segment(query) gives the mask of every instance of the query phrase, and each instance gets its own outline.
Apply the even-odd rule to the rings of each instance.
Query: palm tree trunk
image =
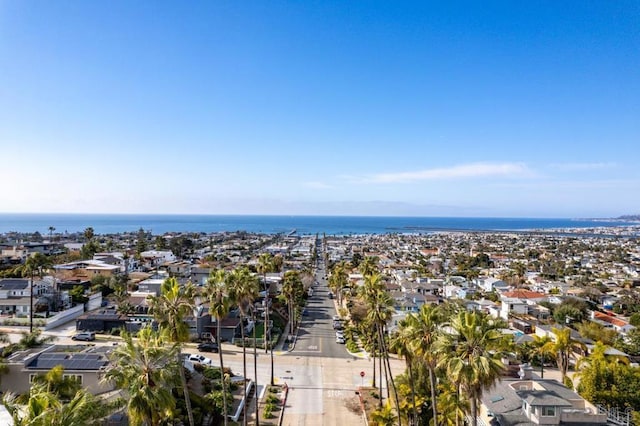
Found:
[[[371,358],[373,361],[373,375],[372,373],[373,378],[371,381],[371,386],[376,387],[376,351],[374,348],[373,351],[371,353]]]
[[[382,355],[378,360],[378,383],[380,390],[380,398],[378,398],[378,402],[380,406],[381,409],[382,407]],[[380,351],[377,346],[376,344],[376,355],[380,355]]]
[[[384,346],[384,342],[380,324],[376,324],[376,330],[378,334],[379,345],[380,359],[380,364],[383,369],[384,367],[384,372],[386,384],[387,394],[387,399],[390,399],[390,394],[389,375],[387,369],[387,364],[385,358]],[[381,379],[382,377],[382,371],[381,373]]]
[[[478,426],[477,423],[477,401],[475,395],[472,395],[470,400],[471,404],[471,406],[472,426]]]
[[[429,371],[429,375],[431,391],[431,397],[432,413],[434,421],[434,426],[437,426],[438,422],[437,400],[437,385],[436,381],[435,372],[433,368],[430,365],[428,369]]]
[[[246,426],[247,424],[247,410],[246,397],[247,399],[246,390],[246,381],[247,377],[246,364],[246,354],[245,335],[244,320],[244,316],[242,313],[240,317],[241,319],[241,334],[243,353],[243,376],[245,381],[243,384],[243,397],[245,400],[245,404],[243,404],[243,425]]]
[[[378,363],[379,385],[379,405],[381,409],[383,405],[382,403],[383,399],[383,391],[382,387],[383,383],[382,376],[383,378],[382,371],[382,359],[379,348],[376,348],[376,352],[379,356]],[[388,384],[387,382],[387,386],[388,388]]]
[[[178,352],[178,362],[181,382],[183,389],[188,418],[190,426],[195,426],[192,409],[190,398],[189,389],[188,389],[186,380],[182,358],[182,353],[181,348]]]
[[[253,317],[254,321],[253,328],[253,338],[254,372],[254,394],[255,404],[256,426],[259,426],[259,407],[258,394],[257,363],[257,356],[256,333],[256,323],[255,308],[254,306]]]
[[[372,377],[373,375],[372,381],[372,385],[375,389],[376,385],[376,361],[375,352],[375,348],[374,346],[372,354],[373,366],[373,372]]]
[[[217,324],[217,331],[216,342],[218,346],[218,350],[220,363],[221,375],[222,386],[223,400],[223,406],[224,426],[227,426],[228,419],[227,406],[227,397],[224,373],[224,369],[222,349],[221,344],[221,318],[216,318]]]
[[[382,344],[383,354],[385,361],[386,368],[385,373],[388,369],[388,377],[387,390],[389,394],[389,386],[393,389],[394,396],[398,418],[398,425],[402,426],[401,414],[400,409],[398,393],[396,388],[395,383],[391,369],[390,364],[389,354],[384,340],[384,325],[381,324],[379,328],[380,330]],[[388,385],[390,380],[390,386]]]
[[[413,373],[412,362],[411,358],[407,356],[407,366],[408,370],[412,401],[412,419],[411,424],[415,426],[418,424],[418,418],[416,405],[415,390],[415,385]],[[437,422],[434,422],[434,426],[437,426]]]

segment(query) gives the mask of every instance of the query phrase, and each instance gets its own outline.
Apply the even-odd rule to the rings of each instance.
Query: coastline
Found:
[[[339,235],[368,235],[398,233],[479,232],[532,233],[602,235],[619,236],[622,229],[632,229],[625,234],[633,235],[639,232],[633,231],[634,227],[640,227],[640,223],[626,220],[555,218],[506,218],[484,217],[421,217],[399,216],[322,216],[226,215],[92,214],[0,213],[0,234],[15,233],[39,233],[44,236],[49,235],[52,226],[56,235],[65,235],[82,232],[91,226],[96,234],[105,235],[137,232],[141,229],[154,235],[173,233],[206,233],[244,232],[260,234],[284,234],[311,235],[316,234]],[[616,231],[603,232],[603,228]]]

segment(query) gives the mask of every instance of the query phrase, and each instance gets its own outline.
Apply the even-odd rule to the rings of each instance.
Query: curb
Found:
[[[284,417],[284,413],[288,396],[289,387],[288,386],[285,381],[284,388],[285,386],[285,393],[284,398],[282,404],[282,409],[280,413],[280,417],[278,423],[279,426],[281,426],[283,422]]]

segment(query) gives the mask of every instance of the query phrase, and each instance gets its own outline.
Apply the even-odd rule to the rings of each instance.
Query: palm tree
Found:
[[[624,389],[620,389],[616,384],[617,380],[613,377],[622,376],[620,369],[621,365],[629,366],[629,360],[626,356],[610,355],[606,353],[609,347],[601,342],[596,342],[590,354],[578,360],[576,368],[578,370],[574,375],[574,379],[578,377],[580,379],[577,388],[578,393],[586,399],[595,404],[610,405],[624,405],[619,403],[610,404],[617,397],[612,397],[612,394],[626,393]],[[630,371],[626,367],[625,371]]]
[[[458,383],[444,381],[438,385],[439,403],[439,418],[436,424],[439,424],[445,426],[458,426],[460,419],[464,418],[464,414],[470,410],[469,400],[460,394]]]
[[[399,401],[397,392],[394,383],[389,360],[389,356],[385,341],[385,325],[391,318],[395,311],[393,307],[393,300],[385,288],[378,274],[365,275],[365,283],[363,287],[362,294],[364,300],[368,308],[367,318],[375,327],[377,335],[381,356],[380,362],[384,368],[387,379],[387,392],[389,395],[389,387],[393,388],[396,407],[399,407]],[[398,423],[401,424],[400,412],[398,409]],[[380,380],[380,387],[383,385]]]
[[[99,421],[108,414],[108,407],[97,398],[83,389],[79,389],[68,402],[64,402],[43,383],[35,383],[31,386],[27,403],[24,407],[19,404],[19,398],[12,394],[4,395],[3,402],[12,417],[14,426],[46,426],[50,425],[63,426],[80,426],[90,424]]]
[[[360,270],[364,277],[379,273],[377,265],[379,260],[377,256],[367,256],[362,262],[359,267]]]
[[[297,271],[287,271],[284,277],[284,281],[282,287],[282,295],[285,299],[288,307],[289,325],[289,333],[292,334],[296,327],[296,320],[298,299],[302,296],[303,290],[303,286]]]
[[[54,336],[46,336],[42,337],[42,332],[39,328],[34,331],[29,333],[25,332],[21,332],[22,337],[19,339],[18,346],[23,349],[28,349],[35,348],[54,341],[57,338]]]
[[[555,356],[555,353],[551,349],[549,344],[552,343],[552,339],[548,336],[532,335],[533,339],[532,343],[533,345],[533,349],[532,353],[537,357],[540,363],[540,377],[544,379],[544,367],[545,361],[547,356],[551,355]]]
[[[567,327],[561,328],[554,328],[550,331],[556,336],[554,340],[546,343],[544,346],[545,350],[556,354],[556,361],[561,374],[561,382],[565,384],[567,373],[569,366],[570,359],[576,357],[576,352],[586,352],[586,345],[580,341],[576,340],[571,337],[571,329]]]
[[[182,343],[189,341],[190,336],[189,327],[185,320],[188,317],[193,315],[195,307],[194,297],[195,295],[195,287],[190,283],[181,287],[176,278],[168,278],[162,283],[159,296],[152,296],[149,298],[150,306],[150,313],[154,316],[154,320],[158,323],[159,330],[167,335],[170,341],[176,344],[178,348],[176,356],[178,365],[182,366]],[[189,422],[191,426],[194,426],[193,412],[192,411],[190,397],[183,368],[181,367],[179,370]]]
[[[375,330],[375,326],[365,317],[363,320],[358,323],[358,330],[359,334],[367,349],[371,353],[372,365],[372,386],[376,388],[376,367],[377,339]]]
[[[68,401],[74,397],[78,390],[82,388],[79,382],[71,376],[64,377],[64,368],[60,365],[54,367],[45,374],[39,374],[35,376],[32,383],[36,383],[44,385],[47,391],[53,393],[63,401]]]
[[[245,380],[247,376],[246,363],[246,350],[245,329],[244,322],[247,316],[248,310],[257,296],[258,290],[258,281],[251,274],[247,268],[243,267],[233,270],[230,278],[232,285],[230,294],[232,299],[237,305],[240,311],[241,336],[243,351],[243,373]],[[243,405],[243,424],[247,425],[247,404]],[[255,385],[257,389],[257,377],[255,377]],[[254,349],[254,354],[257,359],[257,355]],[[253,325],[255,331],[255,322]],[[254,363],[257,361],[254,358]]]
[[[389,350],[404,358],[408,372],[409,384],[411,395],[411,400],[412,416],[409,424],[418,425],[418,416],[416,403],[415,384],[413,371],[414,353],[412,346],[413,338],[411,331],[408,326],[408,319],[406,318],[399,322],[399,329],[390,340],[389,346]]]
[[[37,252],[28,258],[22,268],[22,275],[30,277],[30,333],[33,333],[33,312],[34,308],[33,304],[34,290],[33,285],[35,276],[42,278],[44,271],[52,266],[51,260],[46,256],[41,253]]]
[[[348,278],[346,262],[342,261],[334,265],[329,281],[329,285],[332,291],[336,294],[338,306],[342,306],[343,290],[348,284]]]
[[[372,423],[377,426],[393,426],[397,415],[394,414],[394,410],[388,400],[385,405],[372,413],[371,416]]]
[[[477,426],[478,404],[484,390],[492,387],[499,378],[505,367],[501,360],[503,353],[502,349],[506,344],[506,338],[500,331],[504,324],[500,321],[495,321],[485,314],[478,311],[468,312],[464,311],[458,314],[451,322],[451,333],[444,334],[442,339],[439,343],[439,350],[443,357],[438,365],[444,367],[448,375],[454,383],[458,383],[470,400],[470,413],[473,426]]]
[[[441,327],[444,322],[444,318],[439,308],[431,305],[423,305],[418,313],[407,316],[406,321],[406,338],[415,353],[425,364],[428,370],[431,395],[432,414],[434,420],[434,424],[437,424],[438,415],[437,404],[437,394],[436,371],[439,358],[436,349],[436,342],[441,332]]]
[[[274,386],[274,363],[273,352],[272,337],[271,333],[272,331],[270,319],[270,307],[271,303],[270,298],[270,287],[267,283],[266,277],[266,273],[273,271],[274,267],[272,254],[268,253],[264,253],[259,256],[257,269],[263,276],[263,282],[265,289],[265,325],[263,334],[265,342],[265,351],[269,350],[270,354],[271,367],[270,374],[270,385]]]
[[[380,275],[376,274],[372,274],[370,275],[365,275],[365,281],[364,286],[360,287],[360,297],[361,299],[369,309],[374,302],[375,294],[384,290]],[[370,316],[365,317],[366,323],[370,325],[368,328],[365,324],[366,329],[372,333],[372,337],[371,342],[373,350],[373,385],[375,386],[376,375],[375,364],[375,359],[377,352],[381,353],[381,349],[379,347],[379,337],[377,333],[377,324],[372,320]],[[382,399],[382,377],[379,378],[380,384],[380,394]],[[382,406],[382,400],[378,401]],[[379,362],[382,363],[382,357]]]
[[[179,375],[178,371],[183,369],[182,362],[176,362],[176,355],[180,353],[179,348],[176,344],[168,345],[164,335],[153,331],[150,327],[145,327],[138,332],[138,339],[134,342],[131,335],[127,333],[123,333],[124,344],[118,345],[111,355],[111,362],[103,380],[114,383],[116,387],[126,392],[126,407],[128,416],[132,426],[153,426],[160,425],[173,417],[175,406],[175,399],[172,394],[172,389],[180,384],[177,379]]]
[[[393,307],[393,300],[387,291],[378,291],[370,301],[368,317],[374,323],[376,327],[381,357],[380,361],[384,369],[385,375],[387,379],[387,395],[391,388],[393,390],[396,407],[399,408],[399,399],[395,385],[390,363],[385,337],[385,327],[395,311]],[[398,410],[398,424],[402,425],[399,409]]]
[[[224,369],[223,356],[221,344],[221,322],[227,315],[229,311],[229,295],[228,280],[229,276],[227,272],[221,269],[211,271],[205,286],[204,293],[209,302],[209,312],[216,320],[216,341],[218,345],[218,351],[220,363],[222,388],[224,425],[226,426],[228,421],[227,405],[226,382],[224,376]]]

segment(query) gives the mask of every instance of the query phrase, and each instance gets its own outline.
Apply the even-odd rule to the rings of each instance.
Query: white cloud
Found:
[[[384,173],[374,174],[361,180],[366,183],[393,183],[410,182],[428,180],[436,180],[457,179],[487,177],[501,176],[506,177],[531,177],[535,175],[527,166],[521,163],[472,163],[443,168],[436,168],[417,171],[390,173]]]

